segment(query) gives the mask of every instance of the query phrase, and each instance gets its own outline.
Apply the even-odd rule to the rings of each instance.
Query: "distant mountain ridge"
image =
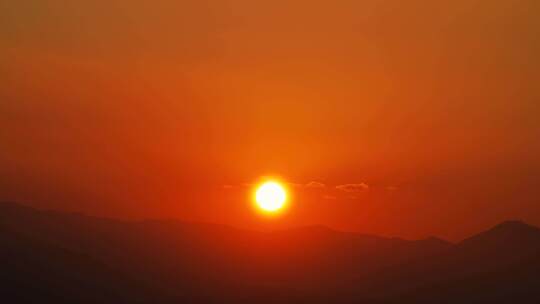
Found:
[[[515,220],[513,221],[506,221],[499,224],[486,231],[480,233],[464,240],[459,243],[460,246],[473,246],[477,245],[498,247],[501,246],[509,246],[511,244],[515,246],[522,244],[526,245],[530,243],[536,243],[540,241],[540,228],[526,224],[525,222]]]
[[[1,259],[10,262],[0,281],[4,294],[15,296],[15,303],[31,303],[39,297],[57,303],[64,298],[69,303],[136,303],[237,303],[242,302],[277,303],[506,303],[514,298],[520,299],[520,303],[533,303],[540,298],[540,229],[517,221],[507,221],[455,244],[436,238],[413,241],[336,231],[322,226],[311,226],[265,233],[239,229],[221,225],[184,223],[172,220],[125,221],[99,218],[78,214],[38,210],[17,204],[0,202],[0,254]]]

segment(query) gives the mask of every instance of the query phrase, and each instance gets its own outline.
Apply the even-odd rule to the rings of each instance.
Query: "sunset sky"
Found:
[[[307,225],[325,225],[336,229],[415,238],[437,235],[454,241],[505,219],[520,219],[540,225],[540,0],[336,0],[332,1],[282,0],[145,0],[18,1],[0,0],[0,200],[22,202],[33,206],[125,218],[166,218],[221,223],[249,229],[271,229]],[[264,176],[275,176],[286,182],[291,193],[290,209],[279,218],[266,219],[253,211],[250,200],[253,185]]]

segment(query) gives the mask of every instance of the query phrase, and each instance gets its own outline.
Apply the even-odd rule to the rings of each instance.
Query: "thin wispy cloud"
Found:
[[[338,190],[349,193],[356,193],[363,192],[369,190],[369,185],[365,183],[361,182],[363,183],[356,183],[339,185],[335,187]]]
[[[315,181],[312,181],[308,183],[304,186],[307,188],[324,188],[327,186],[323,183]]]

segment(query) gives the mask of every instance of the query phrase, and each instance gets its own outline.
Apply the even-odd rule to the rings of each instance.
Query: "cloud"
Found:
[[[320,182],[315,181],[311,181],[305,184],[301,183],[298,183],[288,182],[287,185],[294,188],[313,188],[311,189],[320,188],[325,188],[326,186],[325,184]]]
[[[363,183],[349,184],[345,184],[336,186],[335,188],[338,190],[349,193],[356,193],[363,192],[369,190],[369,185],[365,183],[361,182]]]
[[[329,200],[336,200],[337,198],[337,197],[330,195],[327,195],[323,196],[324,199]]]
[[[325,188],[326,186],[326,185],[320,182],[314,181],[312,181],[308,183],[304,186],[307,188]]]

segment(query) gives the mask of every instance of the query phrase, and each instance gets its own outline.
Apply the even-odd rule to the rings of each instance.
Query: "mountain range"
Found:
[[[508,221],[456,243],[432,237],[420,240],[408,240],[337,231],[321,226],[312,226],[269,232],[252,231],[214,224],[188,223],[175,220],[124,221],[56,211],[40,210],[14,203],[0,203],[0,257],[3,263],[0,273],[0,287],[5,303],[392,303],[540,303],[540,229],[519,221]]]

